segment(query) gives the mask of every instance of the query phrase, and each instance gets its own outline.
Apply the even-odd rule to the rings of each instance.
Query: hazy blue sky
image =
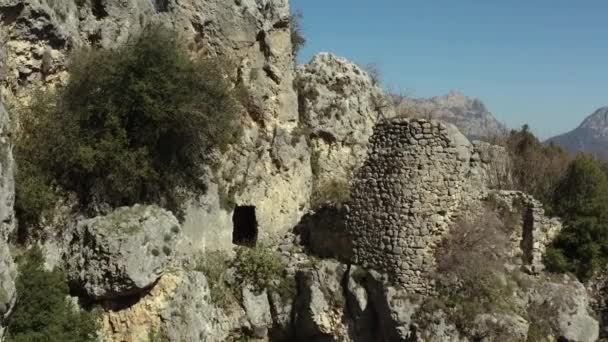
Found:
[[[480,98],[498,119],[513,128],[528,122],[537,134],[546,137],[573,129],[588,115],[601,106],[608,105],[608,1],[603,0],[339,0],[291,0],[292,9],[300,9],[304,13],[303,28],[308,42],[300,57],[302,63],[319,51],[329,51],[363,64],[375,62],[384,70],[384,85],[397,89],[412,90],[415,97],[425,97],[445,94],[452,89],[457,89],[469,96]]]

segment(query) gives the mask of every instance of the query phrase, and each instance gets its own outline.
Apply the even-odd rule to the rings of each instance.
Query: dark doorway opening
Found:
[[[237,206],[234,211],[233,216],[233,244],[252,247],[256,245],[258,233],[258,226],[256,217],[255,206]]]

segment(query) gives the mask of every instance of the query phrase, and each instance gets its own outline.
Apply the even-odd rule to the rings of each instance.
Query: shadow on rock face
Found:
[[[347,229],[345,217],[346,219],[347,208],[343,206],[324,206],[312,213],[305,215],[294,229],[294,233],[300,235],[302,244],[308,249],[310,253],[322,258],[334,258],[347,263],[351,262],[353,255],[353,243],[352,238]]]

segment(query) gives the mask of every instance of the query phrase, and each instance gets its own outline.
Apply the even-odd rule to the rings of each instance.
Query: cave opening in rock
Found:
[[[233,244],[252,247],[256,245],[258,234],[258,225],[256,217],[256,210],[255,206],[237,206],[234,211],[233,216]]]

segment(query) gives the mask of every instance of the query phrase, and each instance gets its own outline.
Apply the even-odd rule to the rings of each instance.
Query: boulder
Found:
[[[66,259],[68,278],[72,285],[80,289],[93,299],[108,299],[137,294],[150,287],[161,277],[171,262],[176,251],[175,247],[181,236],[181,228],[176,218],[169,212],[156,206],[136,206],[120,208],[108,215],[80,221],[72,234]]]
[[[590,309],[590,300],[589,295],[585,287],[577,280],[567,275],[553,278],[543,277],[532,286],[527,293],[528,302],[532,305],[543,305],[549,308],[545,318],[551,322],[553,333],[559,340],[574,342],[589,342],[598,340],[600,329],[599,324]]]
[[[317,265],[313,265],[311,269],[300,271],[296,276],[298,292],[294,310],[294,332],[299,341],[336,341],[341,340],[348,341],[348,330],[344,313],[345,302],[343,294],[342,282],[347,266],[331,260],[321,260]]]
[[[264,338],[268,336],[268,330],[272,325],[273,321],[270,309],[270,305],[267,292],[263,291],[262,293],[256,294],[249,286],[245,286],[242,290],[243,305],[245,312],[252,327],[253,336],[256,338]]]

